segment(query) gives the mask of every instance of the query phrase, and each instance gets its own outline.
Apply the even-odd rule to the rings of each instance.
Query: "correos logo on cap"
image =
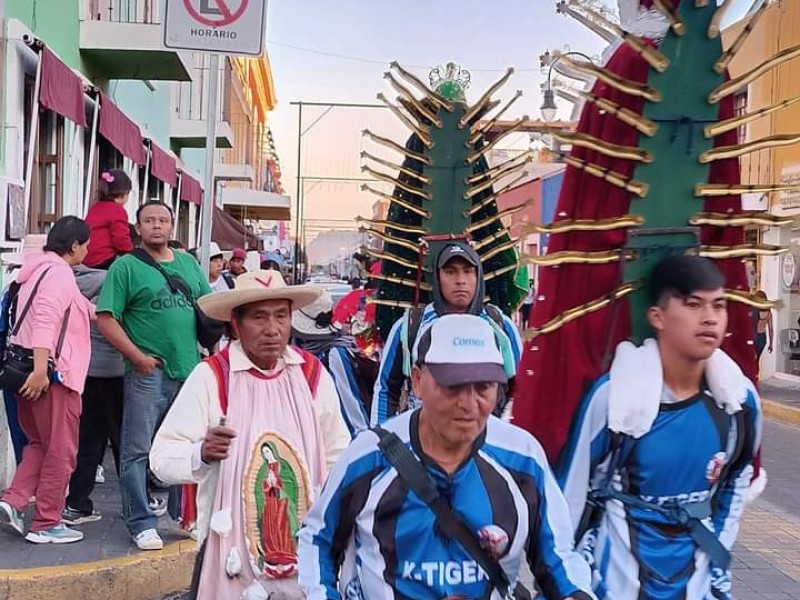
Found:
[[[453,340],[453,346],[458,347],[485,347],[486,344],[484,339],[473,338],[459,337],[455,337]]]

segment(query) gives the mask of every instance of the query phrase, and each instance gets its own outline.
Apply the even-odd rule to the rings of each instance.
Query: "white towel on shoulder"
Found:
[[[609,426],[612,431],[627,434],[638,439],[649,431],[658,414],[664,383],[663,371],[657,341],[651,338],[638,347],[630,342],[623,342],[618,345],[610,371],[609,406]],[[739,411],[747,398],[749,383],[738,365],[723,351],[718,348],[706,362],[705,376],[707,385],[717,404],[731,414]]]

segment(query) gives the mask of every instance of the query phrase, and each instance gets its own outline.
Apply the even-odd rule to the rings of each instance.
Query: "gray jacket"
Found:
[[[91,354],[88,375],[92,377],[102,378],[121,377],[125,374],[125,364],[122,356],[100,333],[94,321],[91,325],[90,337],[91,341]],[[73,267],[79,291],[88,299],[96,305],[104,281],[107,274],[106,270],[94,269],[81,265]]]

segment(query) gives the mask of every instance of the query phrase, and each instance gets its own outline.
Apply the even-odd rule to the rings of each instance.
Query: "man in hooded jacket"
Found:
[[[436,257],[432,289],[433,301],[421,309],[411,309],[393,325],[386,340],[377,381],[375,386],[370,419],[371,426],[379,425],[404,410],[417,407],[419,403],[409,385],[411,366],[411,353],[414,343],[435,320],[446,314],[471,314],[480,316],[493,324],[503,356],[505,370],[509,381],[515,376],[522,349],[522,342],[515,324],[495,306],[484,303],[485,287],[480,259],[476,251],[466,242],[455,241],[444,246]],[[500,413],[504,403],[498,402]]]

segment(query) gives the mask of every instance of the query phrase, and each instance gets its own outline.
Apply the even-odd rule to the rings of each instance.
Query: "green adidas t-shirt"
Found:
[[[97,306],[97,311],[110,313],[121,325],[133,343],[145,353],[161,359],[164,364],[164,372],[172,379],[185,380],[200,359],[197,342],[194,309],[181,293],[172,293],[164,276],[157,270],[131,255],[127,255],[117,259],[112,265],[103,285]],[[212,291],[196,260],[187,253],[175,251],[173,261],[160,263],[167,273],[179,276],[187,283],[196,299]]]

